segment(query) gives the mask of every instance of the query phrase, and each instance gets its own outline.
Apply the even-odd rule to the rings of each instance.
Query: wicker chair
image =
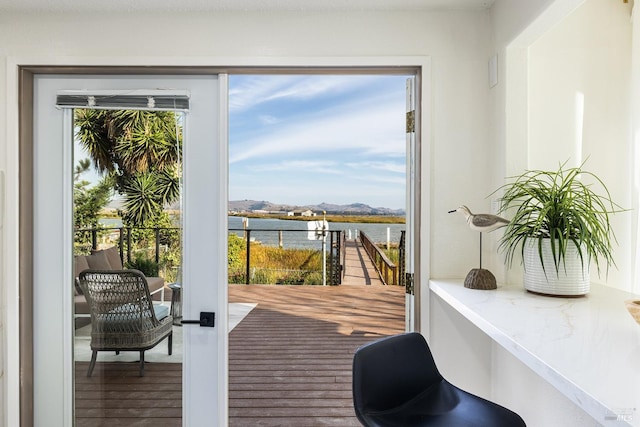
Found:
[[[144,274],[137,270],[108,271],[104,270],[85,270],[79,274],[79,284],[89,303],[92,327],[91,340],[92,358],[86,375],[90,377],[95,365],[98,351],[115,351],[117,355],[121,351],[140,351],[140,376],[144,376],[144,351],[155,347],[159,342],[168,337],[168,354],[172,355],[172,317],[168,315],[158,320]]]

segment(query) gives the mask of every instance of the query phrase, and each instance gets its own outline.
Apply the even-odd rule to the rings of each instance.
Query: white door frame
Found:
[[[183,312],[186,319],[198,319],[201,311],[209,311],[218,314],[215,328],[187,325],[183,326],[183,425],[198,426],[214,420],[216,425],[225,425],[227,417],[227,286],[227,152],[226,76],[213,75],[173,76],[123,75],[99,76],[41,74],[34,81],[34,223],[34,256],[33,261],[34,283],[34,425],[73,426],[73,331],[71,299],[73,286],[72,261],[73,235],[72,190],[73,110],[55,108],[56,95],[62,90],[119,91],[170,89],[184,90],[190,93],[190,108],[184,119],[183,170]],[[62,389],[62,394],[49,392]]]
[[[405,280],[410,282],[405,285],[405,331],[412,332],[416,330],[416,308],[415,287],[413,283],[415,267],[415,260],[414,253],[416,244],[415,235],[416,218],[415,214],[416,158],[415,160],[416,130],[415,120],[416,108],[416,76],[407,78],[406,85],[406,111],[407,115],[406,132],[406,207],[405,256]]]
[[[183,319],[198,319],[201,311],[214,311],[216,315],[214,328],[185,324],[183,328],[183,427],[194,427],[209,423],[215,419],[217,425],[226,426],[228,415],[228,277],[227,269],[228,235],[227,210],[228,190],[228,156],[227,75],[219,74],[217,80],[216,116],[210,117],[205,116],[211,109],[199,108],[199,103],[210,101],[192,92],[190,113],[185,124],[185,141],[189,142],[183,145],[183,265],[182,269],[183,293]],[[209,123],[210,133],[207,140],[195,139],[193,125],[196,120],[201,124]],[[188,292],[195,284],[198,292]],[[215,385],[210,382],[215,377]]]
[[[428,309],[429,247],[429,191],[421,196],[420,187],[429,189],[429,172],[419,165],[430,165],[431,111],[431,61],[429,56],[380,56],[376,57],[295,57],[173,58],[148,58],[144,59],[125,57],[106,58],[66,57],[62,58],[40,57],[7,57],[7,103],[16,107],[7,109],[6,148],[7,157],[5,179],[5,223],[13,225],[4,232],[5,276],[6,282],[5,295],[7,306],[4,321],[6,338],[5,425],[33,426],[33,380],[31,315],[33,311],[31,300],[32,285],[31,268],[32,245],[27,243],[33,231],[30,224],[33,207],[29,201],[20,197],[21,191],[30,189],[32,135],[30,130],[33,106],[30,100],[34,75],[39,73],[80,74],[114,73],[127,74],[195,74],[227,72],[232,73],[290,72],[303,71],[364,73],[369,72],[416,72],[419,83],[419,95],[424,104],[415,122],[425,131],[418,137],[416,203],[417,221],[415,258],[416,314],[416,329],[428,336],[428,316],[421,315],[421,308]]]

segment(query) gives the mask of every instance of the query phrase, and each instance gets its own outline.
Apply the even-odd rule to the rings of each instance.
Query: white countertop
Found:
[[[464,288],[462,280],[430,280],[430,289],[455,309],[594,418],[612,420],[611,425],[640,426],[640,327],[625,309],[624,301],[638,296],[611,288],[592,284],[591,291],[585,298],[561,298],[535,295],[525,291],[522,285],[499,286],[496,290],[475,290]]]

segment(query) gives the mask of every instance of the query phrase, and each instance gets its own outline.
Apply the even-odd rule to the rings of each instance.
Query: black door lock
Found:
[[[182,320],[181,324],[198,324],[202,327],[215,327],[215,312],[200,312],[200,320]]]

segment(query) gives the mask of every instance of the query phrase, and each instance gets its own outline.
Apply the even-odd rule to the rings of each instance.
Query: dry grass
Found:
[[[320,250],[306,249],[290,249],[252,244],[250,255],[251,275],[250,282],[266,284],[304,284],[313,285],[322,284],[322,254]],[[241,268],[230,268],[229,275],[229,283],[245,283],[245,265]],[[240,259],[246,259],[246,251],[242,251]]]

